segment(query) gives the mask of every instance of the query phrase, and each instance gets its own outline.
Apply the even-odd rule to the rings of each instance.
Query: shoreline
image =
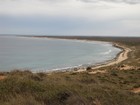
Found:
[[[111,43],[113,47],[115,47],[121,49],[121,51],[117,54],[115,58],[99,63],[95,64],[91,64],[87,65],[89,64],[84,64],[80,66],[67,68],[68,69],[64,69],[53,71],[48,71],[48,73],[52,73],[63,72],[83,72],[87,71],[86,69],[87,67],[91,67],[92,70],[101,69],[99,68],[111,66],[117,64],[118,64],[128,59],[128,55],[131,51],[131,49],[127,47],[126,47],[123,45],[116,42],[103,41],[93,40],[88,40],[84,39],[86,40],[76,39],[71,39],[63,38],[62,39],[67,40],[75,40],[88,41],[93,42],[91,41],[104,42]],[[50,38],[50,37],[37,37],[40,38]],[[52,36],[51,39],[61,39],[61,38],[52,38]]]
[[[86,67],[86,66],[82,68],[72,68],[74,69],[69,71],[76,72],[86,72],[87,71],[86,68],[89,67],[92,69],[90,70],[96,70],[94,72],[98,71],[97,72],[98,74],[99,69],[105,67],[111,66],[117,64],[118,64],[128,59],[128,55],[131,51],[131,49],[129,48],[114,42],[112,42],[112,44],[113,46],[118,48],[122,50],[122,51],[117,54],[116,57],[110,60],[108,60],[104,62],[95,64],[96,65],[92,65],[92,64]],[[76,69],[78,70],[73,70]],[[68,71],[67,69],[66,71]]]
[[[113,42],[113,46],[118,48],[122,49],[122,51],[116,55],[117,56],[113,59],[105,62],[104,64],[98,65],[92,68],[93,69],[98,69],[104,67],[110,66],[121,63],[122,62],[128,59],[128,55],[131,51],[131,49],[117,43]]]
[[[54,39],[69,40],[85,41],[89,41],[90,42],[94,41],[101,42],[106,42],[112,44],[112,46],[118,48],[122,50],[116,55],[116,57],[106,61],[100,63],[94,64],[88,64],[90,65],[86,64],[83,64],[79,66],[66,68],[67,69],[60,69],[53,71],[49,70],[48,73],[64,72],[83,72],[87,71],[86,69],[87,67],[91,67],[92,70],[101,69],[99,68],[110,66],[121,63],[123,61],[127,60],[128,58],[128,53],[131,52],[131,49],[127,47],[126,47],[123,45],[116,42],[105,41],[99,40],[91,40],[85,39],[71,38],[73,39],[69,38],[71,39],[67,38],[52,37],[44,36],[46,37],[35,36],[31,36],[29,37],[38,38],[43,38]],[[24,37],[26,37],[25,35]]]
[[[76,39],[69,39],[65,38],[64,40],[71,40],[84,41],[95,42],[93,41],[101,42],[105,42],[109,43],[114,47],[121,49],[121,50],[117,55],[116,53],[116,57],[109,60],[104,61],[96,64],[91,64],[93,63],[89,64],[88,63],[86,64],[82,64],[78,66],[67,67],[65,68],[57,69],[53,70],[53,68],[51,72],[51,70],[46,71],[45,69],[46,74],[47,73],[51,73],[64,72],[83,72],[87,71],[88,66],[89,67],[93,70],[99,69],[103,67],[111,66],[122,62],[123,61],[128,59],[128,54],[131,50],[130,48],[126,47],[123,45],[115,42],[105,41],[94,40],[90,40],[84,39],[86,40]],[[40,37],[32,36],[32,38],[44,38],[42,39],[46,38],[50,39],[50,37]],[[52,38],[51,36],[51,39],[62,39],[60,38]],[[42,72],[40,71],[35,71],[37,72],[33,72],[35,73]],[[24,37],[26,36],[21,36]],[[30,71],[32,72],[31,69]],[[29,36],[28,37],[29,39]]]

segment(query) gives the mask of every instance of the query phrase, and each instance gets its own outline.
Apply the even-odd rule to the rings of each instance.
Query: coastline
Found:
[[[118,64],[128,59],[128,55],[131,51],[131,49],[121,44],[114,42],[105,41],[93,40],[89,40],[85,39],[85,40],[78,39],[74,39],[60,38],[47,37],[43,37],[44,38],[58,39],[69,40],[75,40],[88,41],[93,42],[91,41],[104,42],[111,43],[112,45],[113,46],[122,50],[122,51],[117,54],[115,58],[108,60],[107,61],[95,64],[90,64],[88,65],[84,64],[80,66],[72,67],[66,69],[62,69],[54,71],[48,71],[49,73],[64,72],[84,72],[88,71],[86,69],[87,67],[91,67],[92,70],[97,70],[98,72],[98,69],[105,67],[111,66],[117,64]],[[42,37],[38,37],[38,38],[42,38]],[[34,37],[36,37],[35,35]]]
[[[77,38],[71,39],[67,38],[51,37],[46,36],[46,37],[35,36],[31,36],[31,37],[36,38],[42,38],[55,39],[70,40],[88,41],[90,42],[94,41],[101,42],[106,42],[112,44],[112,46],[113,46],[122,50],[122,51],[117,54],[115,58],[108,60],[107,61],[95,64],[92,64],[88,65],[84,64],[80,66],[72,67],[69,68],[52,71],[51,70],[47,72],[70,72],[68,71],[72,72],[70,71],[77,72],[85,72],[87,67],[91,67],[92,70],[99,69],[103,67],[111,66],[117,64],[122,63],[120,62],[124,61],[128,59],[128,53],[131,52],[131,49],[127,47],[124,46],[124,45],[114,42],[104,41],[100,40],[102,41],[97,40],[93,40],[83,39],[82,40]]]
[[[125,60],[128,59],[128,53],[132,50],[130,49],[129,48],[124,46],[121,44],[114,42],[104,41],[92,40],[88,40],[84,39],[86,40],[76,39],[69,39],[65,38],[64,40],[77,40],[93,42],[92,41],[102,42],[106,42],[112,44],[112,46],[116,47],[117,48],[121,49],[121,50],[117,55],[116,53],[116,57],[106,61],[100,63],[94,64],[90,63],[92,64],[84,64],[77,66],[68,67],[54,70],[50,71],[52,70],[44,71],[47,73],[64,72],[83,72],[87,71],[88,66],[89,67],[93,70],[100,69],[100,68],[114,65],[120,63]],[[34,38],[44,38],[42,39],[46,38],[50,39],[50,37],[41,37],[31,36]],[[51,39],[62,39],[60,38],[52,38],[51,36]],[[37,71],[40,72],[42,71]]]
[[[131,51],[131,49],[129,48],[114,42],[112,42],[112,44],[113,46],[118,48],[122,50],[122,51],[117,54],[116,57],[110,60],[108,60],[104,62],[93,65],[92,64],[87,67],[89,67],[93,70],[95,70],[93,74],[95,74],[99,72],[103,73],[101,72],[105,73],[106,71],[101,70],[103,71],[99,71],[100,68],[106,67],[121,63],[122,62],[128,59],[128,55]],[[82,67],[84,68],[74,68],[78,70],[75,71],[75,70],[72,71],[77,72],[86,72],[86,70],[87,72],[86,67]],[[91,73],[92,75],[92,72]]]
[[[92,69],[98,69],[104,67],[110,66],[121,63],[123,61],[127,60],[128,59],[128,55],[131,51],[131,49],[117,43],[113,43],[113,46],[119,48],[123,50],[115,56],[117,57],[114,58],[114,59],[107,61],[103,64],[93,67]]]

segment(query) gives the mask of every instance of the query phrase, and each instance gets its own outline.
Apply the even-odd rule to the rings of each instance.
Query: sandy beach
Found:
[[[118,44],[114,44],[115,47],[118,47],[123,49],[123,51],[122,52],[118,54],[116,58],[110,61],[105,64],[94,67],[91,69],[97,69],[103,67],[105,67],[117,64],[127,59],[128,59],[128,53],[132,50],[124,46]]]
[[[105,62],[106,63],[99,64],[92,67],[91,65],[91,69],[93,70],[97,70],[92,73],[91,71],[90,74],[95,74],[99,72],[100,73],[106,73],[99,70],[97,69],[101,69],[99,68],[110,66],[121,63],[123,61],[127,60],[128,59],[128,55],[130,51],[131,53],[131,49],[117,43],[113,43],[114,48],[115,47],[117,47],[123,50],[116,56],[117,57],[113,59]],[[85,69],[80,69],[75,72],[83,72],[87,70]]]

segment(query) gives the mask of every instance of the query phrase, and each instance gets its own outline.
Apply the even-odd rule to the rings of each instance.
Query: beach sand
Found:
[[[96,70],[97,71],[89,72],[91,74],[102,73],[106,73],[106,69],[104,72],[100,72],[100,70],[99,69],[103,67],[106,67],[121,63],[123,61],[127,60],[128,58],[128,53],[131,52],[131,49],[117,43],[112,44],[116,47],[117,47],[123,50],[123,51],[119,53],[115,59],[108,61],[103,64],[100,64],[96,66],[91,67],[92,70]],[[87,70],[85,69],[80,69],[75,72],[83,72]]]
[[[123,49],[123,50],[116,58],[109,62],[103,65],[100,65],[96,67],[91,68],[93,69],[97,69],[103,67],[105,67],[117,64],[123,61],[128,59],[128,53],[132,50],[124,46],[117,44],[115,44],[115,46]]]

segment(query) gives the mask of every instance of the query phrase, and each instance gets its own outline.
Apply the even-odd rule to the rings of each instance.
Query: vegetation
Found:
[[[129,59],[119,64],[108,67],[101,68],[101,70],[107,70],[107,73],[104,73],[90,74],[87,72],[92,71],[90,67],[89,68],[88,67],[86,72],[80,72],[82,73],[74,72],[69,72],[47,73],[33,73],[29,71],[22,71],[16,70],[9,73],[0,73],[0,76],[5,76],[5,78],[0,80],[0,105],[139,105],[140,99],[140,93],[134,93],[133,94],[132,89],[140,87],[140,71],[139,66],[140,50],[138,49],[140,46],[140,42],[138,46],[137,41],[135,46],[134,42],[132,45],[127,43],[123,41],[122,42],[120,41],[121,44],[128,46],[133,49],[135,49],[129,55]],[[134,67],[133,69],[123,70],[119,70],[119,68],[122,64],[131,65],[135,66]]]
[[[44,73],[40,74],[40,73],[35,74],[28,72],[24,72],[18,71],[7,74],[7,78],[0,81],[0,104],[3,105],[97,105],[97,101],[98,102],[102,105],[139,105],[140,99],[140,94],[135,94],[129,91],[132,89],[140,86],[139,77],[140,79],[140,70],[119,71],[115,70],[110,70],[109,73],[92,75],[87,73],[56,73],[49,75],[48,75]]]

